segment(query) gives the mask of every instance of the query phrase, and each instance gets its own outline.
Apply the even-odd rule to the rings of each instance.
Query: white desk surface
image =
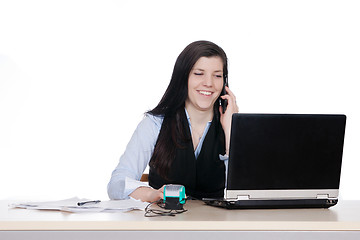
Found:
[[[337,205],[328,209],[282,209],[260,210],[227,210],[208,206],[199,201],[188,201],[185,206],[188,211],[174,217],[144,217],[144,211],[139,210],[123,213],[70,213],[55,211],[16,209],[8,208],[8,201],[0,201],[0,231],[150,231],[244,231],[360,231],[360,201],[340,201]]]

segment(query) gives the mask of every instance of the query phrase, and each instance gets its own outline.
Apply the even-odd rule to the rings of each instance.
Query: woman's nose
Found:
[[[213,80],[211,75],[206,75],[204,76],[204,80],[203,84],[209,87],[211,87],[213,83]]]

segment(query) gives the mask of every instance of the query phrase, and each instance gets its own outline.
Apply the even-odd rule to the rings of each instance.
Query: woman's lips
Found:
[[[209,91],[199,90],[198,92],[202,95],[209,96],[213,94],[213,92]]]

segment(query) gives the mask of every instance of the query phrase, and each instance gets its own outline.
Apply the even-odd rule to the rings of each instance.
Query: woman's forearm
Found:
[[[135,199],[142,200],[140,201],[147,202],[154,202],[159,200],[163,198],[163,187],[157,190],[149,187],[139,187],[130,194],[129,196]]]

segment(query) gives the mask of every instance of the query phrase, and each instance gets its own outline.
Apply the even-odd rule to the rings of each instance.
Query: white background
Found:
[[[168,84],[176,58],[186,45],[195,40],[210,40],[221,46],[227,53],[229,60],[229,84],[236,97],[241,112],[274,113],[342,113],[348,116],[344,150],[340,194],[341,199],[360,199],[359,148],[360,124],[359,96],[360,64],[360,1],[337,0],[249,1],[183,1],[99,1],[62,0],[58,1],[0,1],[0,199],[60,199],[75,196],[100,199],[107,199],[106,186],[111,174],[144,112],[156,106]]]

